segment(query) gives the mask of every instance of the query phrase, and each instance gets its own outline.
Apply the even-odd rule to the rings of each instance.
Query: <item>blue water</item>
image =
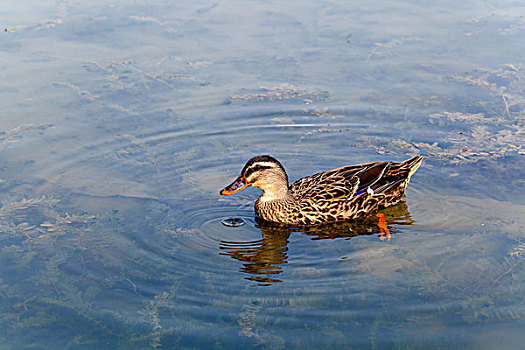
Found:
[[[340,1],[155,1],[97,1],[86,3],[47,0],[31,3],[8,1],[1,6],[0,89],[0,338],[4,349],[152,349],[238,348],[274,349],[343,348],[366,349],[520,349],[524,343],[525,223],[524,171],[525,5],[515,1],[451,2],[382,1],[371,3]],[[270,153],[283,163],[291,180],[344,165],[386,160],[400,161],[420,153],[425,163],[411,179],[405,203],[383,210],[392,239],[384,239],[375,216],[353,222],[304,229],[272,227],[255,222],[253,204],[261,192],[253,187],[227,198],[217,192],[236,178],[249,157]],[[245,219],[245,226],[227,227],[220,221],[232,217]]]

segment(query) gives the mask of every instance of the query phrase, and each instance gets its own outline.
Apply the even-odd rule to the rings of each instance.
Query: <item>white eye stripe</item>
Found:
[[[251,169],[257,167],[272,167],[272,168],[276,167],[276,164],[271,162],[258,162],[253,164],[247,169]]]

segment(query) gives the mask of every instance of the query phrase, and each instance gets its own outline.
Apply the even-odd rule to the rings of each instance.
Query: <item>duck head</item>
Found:
[[[260,188],[264,193],[260,200],[272,200],[286,197],[288,190],[288,178],[283,166],[278,160],[268,155],[252,157],[246,164],[242,170],[238,178],[232,183],[220,192],[221,195],[231,195],[240,191],[249,186],[254,186]]]

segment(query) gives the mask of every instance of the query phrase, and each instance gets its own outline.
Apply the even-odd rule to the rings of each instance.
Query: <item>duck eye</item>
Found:
[[[256,165],[246,170],[245,176],[247,179],[252,176],[252,174],[268,169],[270,169],[273,167],[262,165]]]
[[[258,172],[263,170],[267,167],[264,167],[260,165],[256,165],[253,169],[252,173],[253,172]]]

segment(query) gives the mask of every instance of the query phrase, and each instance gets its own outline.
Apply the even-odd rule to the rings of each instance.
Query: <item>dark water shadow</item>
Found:
[[[256,226],[261,232],[262,238],[258,240],[240,242],[236,241],[220,241],[220,255],[229,256],[241,262],[240,272],[248,274],[247,279],[263,285],[284,281],[276,277],[283,272],[288,259],[288,248],[290,236],[294,233],[310,236],[312,240],[347,239],[358,236],[379,234],[378,239],[383,240],[390,240],[390,235],[401,232],[398,225],[410,225],[414,222],[405,203],[401,203],[380,211],[379,216],[371,216],[359,220],[324,224],[312,226],[296,227],[284,226],[271,223],[256,218]],[[388,225],[395,224],[397,229],[388,228]]]

